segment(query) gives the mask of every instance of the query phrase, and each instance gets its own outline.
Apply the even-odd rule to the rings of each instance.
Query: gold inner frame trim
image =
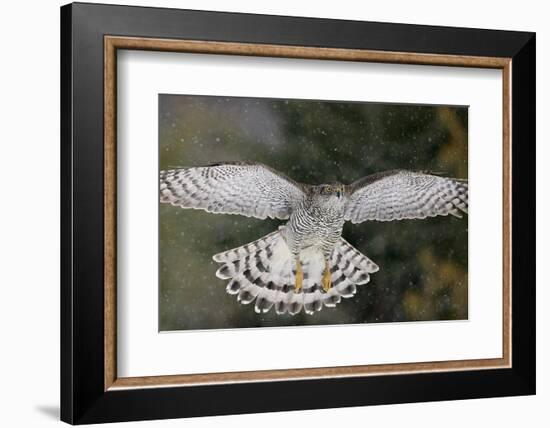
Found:
[[[211,384],[293,380],[319,378],[358,377],[362,376],[505,368],[511,367],[511,273],[511,187],[512,183],[511,142],[511,58],[430,54],[297,46],[148,38],[105,36],[104,41],[104,359],[104,390],[152,387],[187,386]],[[117,329],[116,316],[116,176],[116,127],[117,49],[270,57],[429,65],[502,69],[503,87],[503,293],[502,358],[390,364],[271,370],[121,378],[117,377],[116,356]]]

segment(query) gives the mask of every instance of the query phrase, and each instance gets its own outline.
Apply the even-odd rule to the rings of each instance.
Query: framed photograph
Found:
[[[535,394],[535,37],[533,33],[73,3],[61,8],[62,153],[61,420],[74,424]]]

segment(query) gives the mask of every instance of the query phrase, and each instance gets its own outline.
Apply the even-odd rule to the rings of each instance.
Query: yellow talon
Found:
[[[295,291],[296,293],[301,291],[302,287],[303,279],[303,272],[301,266],[301,264],[299,260],[297,260],[296,264],[295,285]]]
[[[328,292],[332,286],[331,277],[331,273],[328,266],[328,263],[325,263],[325,267],[322,278],[322,285],[324,292]]]

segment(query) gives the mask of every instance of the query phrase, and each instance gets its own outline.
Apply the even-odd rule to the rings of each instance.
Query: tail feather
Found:
[[[288,311],[291,315],[295,315],[299,313],[302,309],[303,305],[303,296],[299,293],[293,293],[290,302],[288,306]]]
[[[276,239],[278,238],[280,234],[279,231],[275,231],[255,241],[249,243],[245,245],[220,253],[213,256],[213,260],[220,263],[224,263],[230,261],[234,261],[245,257],[251,254],[254,254],[258,251],[265,248]]]
[[[314,314],[324,307],[334,307],[344,298],[351,298],[357,293],[357,286],[369,283],[371,273],[378,271],[378,266],[367,257],[342,238],[337,243],[329,259],[329,267],[331,274],[332,286],[326,293],[320,284],[324,268],[324,258],[319,248],[310,248],[304,251],[300,255],[304,277],[301,290],[295,291],[295,273],[291,255],[280,229],[248,244],[215,255],[212,259],[222,264],[216,273],[217,278],[229,281],[225,289],[229,294],[237,295],[237,300],[243,304],[250,304],[255,301],[254,310],[258,313],[266,313],[273,308],[278,315],[286,314],[295,315],[303,311],[308,314]]]
[[[336,307],[337,304],[340,303],[342,297],[339,293],[335,288],[331,288],[325,295],[323,299],[323,302],[326,307]]]
[[[264,287],[260,291],[257,297],[256,296],[255,311],[257,313],[265,313],[270,310],[274,303],[274,296],[275,298],[274,292],[272,295],[272,291]]]
[[[315,286],[305,291],[303,297],[303,303],[304,311],[308,314],[313,314],[316,312],[321,310],[323,306],[323,297],[322,288],[317,283]]]
[[[259,292],[259,287],[256,286],[252,284],[248,284],[244,286],[239,290],[237,299],[240,303],[245,304],[250,304],[257,296]]]
[[[283,314],[287,311],[288,307],[288,303],[285,298],[287,291],[281,291],[284,289],[286,290],[286,286],[281,290],[280,290],[275,298],[275,303],[274,301],[275,309],[275,310],[278,315],[282,315]]]
[[[231,280],[226,287],[226,289],[227,293],[233,295],[238,293],[241,286],[237,279],[231,279]]]
[[[341,256],[345,259],[349,260],[358,270],[361,270],[367,273],[374,273],[378,271],[379,267],[375,263],[346,241],[342,237],[336,247],[336,249]],[[334,257],[335,252],[333,252]]]

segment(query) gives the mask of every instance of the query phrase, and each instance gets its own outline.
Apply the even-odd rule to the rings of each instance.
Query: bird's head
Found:
[[[321,195],[328,197],[334,197],[341,198],[344,194],[344,185],[340,183],[336,182],[333,183],[321,185],[319,191]]]
[[[314,192],[316,195],[318,200],[328,203],[332,205],[339,205],[345,202],[345,187],[343,184],[335,182],[336,183],[324,184],[315,187]]]

